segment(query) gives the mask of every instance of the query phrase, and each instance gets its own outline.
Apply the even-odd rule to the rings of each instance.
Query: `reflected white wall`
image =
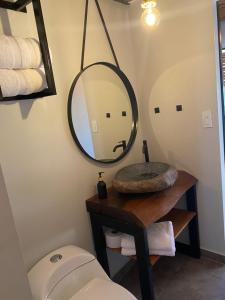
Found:
[[[89,116],[87,104],[86,99],[87,96],[85,90],[84,85],[82,80],[78,80],[78,81],[74,90],[72,100],[71,108],[72,122],[74,125],[75,133],[79,141],[79,142],[85,150],[91,157],[95,158],[94,146],[92,136],[92,130],[91,125],[89,120]]]

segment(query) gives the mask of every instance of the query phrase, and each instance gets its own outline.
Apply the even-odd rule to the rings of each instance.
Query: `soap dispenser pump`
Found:
[[[99,179],[98,179],[99,181],[97,185],[98,195],[99,199],[106,199],[107,197],[107,189],[106,184],[103,180],[102,175],[104,172],[99,172]]]

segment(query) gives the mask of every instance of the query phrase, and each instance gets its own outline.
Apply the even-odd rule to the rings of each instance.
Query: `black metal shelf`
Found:
[[[18,1],[14,3],[1,0],[0,1],[0,7],[3,8],[17,11],[24,12],[26,13],[27,11],[26,10],[26,6],[33,1],[31,0],[18,0]]]
[[[47,90],[49,89],[46,89],[40,92],[34,93],[27,95],[19,95],[12,97],[3,97],[3,100],[0,100],[0,102],[2,101],[6,102],[11,101],[26,100],[30,100],[34,99],[41,98],[49,96],[50,96],[54,95],[49,91]]]
[[[1,0],[0,1],[0,8],[8,9],[20,12],[27,12],[26,6],[32,3],[34,12],[37,29],[39,40],[43,63],[44,66],[46,79],[48,88],[40,92],[27,95],[20,95],[13,97],[3,97],[0,90],[0,101],[10,101],[25,100],[39,98],[49,96],[56,95],[56,89],[53,72],[50,54],[45,27],[41,4],[40,0],[18,0],[17,2],[13,3]]]

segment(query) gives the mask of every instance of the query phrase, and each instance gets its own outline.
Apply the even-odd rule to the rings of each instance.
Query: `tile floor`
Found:
[[[174,258],[162,258],[154,267],[154,280],[156,300],[225,300],[225,264],[219,263],[204,257],[198,260],[179,254]],[[137,298],[141,300],[141,295],[139,286],[137,266],[134,267],[125,277],[120,284],[122,285],[134,294]]]

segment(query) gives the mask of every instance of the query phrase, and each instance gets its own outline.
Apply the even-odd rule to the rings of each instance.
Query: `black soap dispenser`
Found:
[[[103,180],[102,175],[104,172],[99,172],[99,181],[97,185],[98,195],[99,199],[106,199],[107,197],[107,189],[106,184]]]

